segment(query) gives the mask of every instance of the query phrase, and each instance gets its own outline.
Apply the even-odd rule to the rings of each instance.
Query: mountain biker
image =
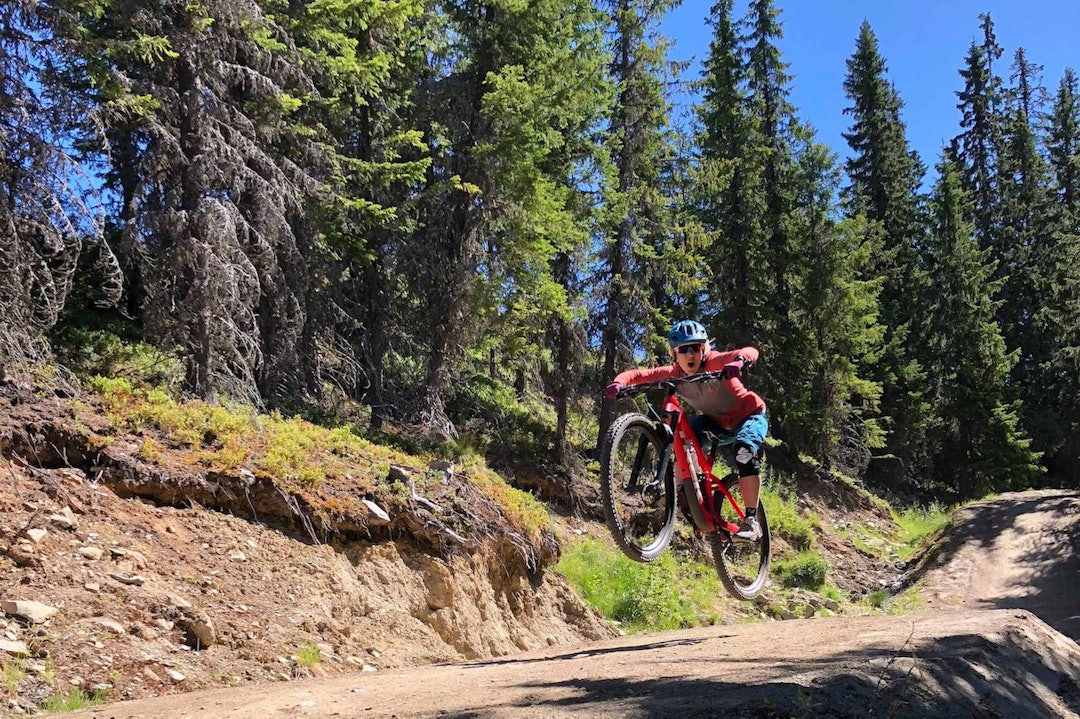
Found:
[[[746,506],[746,516],[734,537],[746,541],[756,541],[762,537],[756,514],[760,492],[760,472],[762,448],[768,429],[765,403],[760,396],[746,388],[741,379],[741,371],[755,362],[759,356],[757,348],[750,346],[724,352],[713,350],[704,325],[692,320],[679,320],[671,327],[668,337],[669,351],[673,360],[672,364],[649,369],[631,369],[618,374],[605,389],[605,397],[612,401],[624,387],[689,376],[699,372],[721,372],[722,377],[714,381],[681,384],[678,391],[685,401],[699,412],[689,423],[701,442],[706,431],[737,439],[732,448],[739,477],[739,489]]]

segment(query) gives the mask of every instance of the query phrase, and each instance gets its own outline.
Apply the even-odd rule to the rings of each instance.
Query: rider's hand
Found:
[[[615,400],[624,387],[623,383],[617,382],[613,382],[607,386],[604,391],[604,396],[609,400]]]
[[[740,377],[742,369],[745,361],[740,358],[726,364],[724,366],[721,371],[722,376],[726,379],[730,379]]]

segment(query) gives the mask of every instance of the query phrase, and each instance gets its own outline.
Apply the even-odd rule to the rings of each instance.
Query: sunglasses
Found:
[[[690,344],[688,345],[683,345],[676,348],[677,354],[686,354],[697,353],[703,350],[704,346],[703,344]]]

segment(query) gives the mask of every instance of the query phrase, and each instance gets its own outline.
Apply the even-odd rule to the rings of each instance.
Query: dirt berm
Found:
[[[73,718],[225,717],[247,719],[281,716],[326,717],[914,717],[1076,717],[1080,711],[1080,648],[1076,643],[1080,623],[1080,493],[1030,492],[1005,496],[967,508],[935,553],[900,582],[920,583],[930,609],[918,615],[846,617],[701,628],[686,631],[610,639],[527,652],[500,659],[420,667],[266,686],[217,690],[116,704],[64,715]]]

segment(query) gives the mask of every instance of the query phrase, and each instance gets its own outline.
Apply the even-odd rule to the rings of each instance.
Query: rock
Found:
[[[445,484],[449,482],[454,476],[455,468],[452,462],[441,460],[434,460],[429,463],[430,469],[443,473],[442,483]]]
[[[368,522],[373,525],[385,525],[390,523],[390,517],[379,505],[372,501],[367,499],[360,500],[368,510]]]
[[[41,623],[47,620],[58,612],[57,608],[30,600],[0,600],[0,609],[10,615],[20,617],[31,623]]]
[[[100,591],[100,584],[97,582],[88,582],[84,584],[84,588],[88,591],[93,592],[91,593],[96,593]]]
[[[217,641],[216,629],[211,619],[203,612],[190,610],[176,623],[187,633],[189,645],[197,649],[204,649],[214,645]]]
[[[243,562],[247,561],[247,555],[242,551],[237,550],[237,551],[232,552],[227,556],[230,560],[238,562]]]
[[[193,604],[179,595],[170,593],[167,596],[168,601],[174,606],[180,610],[193,608]]]
[[[141,569],[146,568],[147,561],[144,555],[139,551],[124,548],[114,547],[109,550],[115,559],[125,559],[132,562],[136,568]]]
[[[103,550],[98,547],[88,546],[86,547],[82,547],[78,550],[78,554],[90,561],[98,561],[103,555]]]
[[[39,528],[31,528],[33,529],[28,529],[24,532],[25,536],[35,544],[39,544],[49,532],[45,529]]]
[[[186,676],[180,672],[174,669],[170,668],[166,668],[165,672],[169,677],[173,681],[177,683],[182,682],[186,680]]]
[[[60,513],[51,515],[47,518],[50,523],[59,528],[73,531],[78,529],[79,523],[72,510],[69,506],[65,506]]]
[[[93,621],[118,635],[123,635],[127,633],[125,628],[120,623],[113,619],[106,617],[94,617]]]
[[[127,575],[119,573],[109,573],[109,577],[123,584],[129,585],[140,586],[145,583],[145,578],[139,575]]]
[[[27,567],[39,564],[40,560],[34,547],[29,541],[24,540],[18,542],[7,550],[6,554],[10,558],[20,567]]]
[[[408,470],[402,466],[391,464],[389,468],[387,479],[390,483],[397,481],[408,484],[412,478]]]
[[[162,681],[160,677],[149,667],[144,667],[142,671],[143,676],[147,679],[153,682],[158,683]]]
[[[4,652],[10,655],[22,657],[28,657],[30,654],[28,647],[23,641],[16,641],[0,640],[0,652]]]
[[[140,638],[149,641],[157,639],[159,635],[157,631],[150,627],[142,624],[136,623],[133,629],[134,633]]]

